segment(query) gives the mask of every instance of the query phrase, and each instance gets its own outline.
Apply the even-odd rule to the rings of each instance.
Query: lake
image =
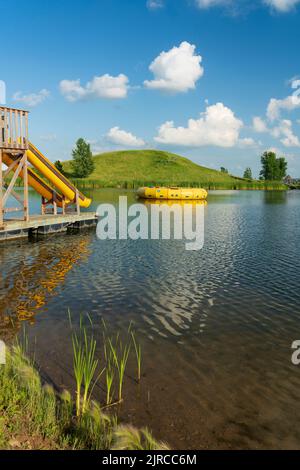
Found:
[[[205,242],[202,251],[188,251],[184,249],[184,241],[176,240],[98,240],[94,231],[68,235],[53,235],[37,242],[18,241],[0,245],[1,276],[0,293],[0,335],[14,335],[24,323],[43,378],[60,389],[64,387],[75,390],[72,374],[72,351],[68,313],[70,309],[73,323],[78,324],[80,315],[90,314],[100,349],[102,340],[101,323],[103,319],[110,330],[125,337],[131,321],[142,348],[143,361],[141,385],[134,380],[135,365],[134,356],[130,357],[124,391],[125,401],[117,410],[121,419],[139,426],[149,426],[157,438],[163,439],[176,448],[221,449],[240,448],[300,448],[300,368],[291,363],[292,342],[300,338],[300,192],[217,191],[210,193],[205,212]],[[135,202],[134,193],[118,190],[100,190],[92,193],[94,210],[101,201],[117,204],[119,195],[127,195],[131,204]],[[103,401],[103,387],[100,383],[94,390],[94,398]],[[37,211],[39,200],[32,192],[31,212]]]

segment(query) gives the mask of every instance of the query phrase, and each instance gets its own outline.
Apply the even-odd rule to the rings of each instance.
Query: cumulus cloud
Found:
[[[102,98],[109,99],[122,99],[127,97],[129,79],[125,74],[121,74],[115,77],[107,74],[100,76],[96,76],[84,86],[81,84],[80,79],[74,80],[62,80],[59,85],[61,94],[69,101],[72,102],[85,99],[98,99]]]
[[[233,111],[222,103],[217,103],[206,108],[205,112],[202,112],[199,119],[189,119],[187,127],[175,127],[174,121],[168,121],[161,125],[158,132],[158,136],[155,137],[155,141],[164,144],[197,147],[210,145],[222,147],[232,147],[240,143],[239,136],[240,131],[243,126],[243,122],[234,116]],[[248,144],[250,143],[248,139]]]
[[[165,53],[165,51],[161,52],[159,56],[154,59],[149,68],[154,75],[154,79],[149,81],[147,80],[143,83],[147,88],[160,90],[168,92],[186,92],[191,89],[194,89],[198,80],[203,76],[204,70],[201,65],[202,57],[195,54],[196,46],[186,42],[182,42],[179,47],[174,47]]]
[[[300,107],[300,96],[294,95],[290,95],[283,99],[281,99],[271,98],[267,108],[267,117],[272,121],[279,119],[281,111],[284,110],[290,111]]]
[[[268,128],[266,123],[261,117],[257,116],[253,118],[253,127],[254,131],[259,133],[263,133],[268,131]]]
[[[279,120],[276,126],[269,128],[266,123],[263,119],[259,117],[255,117],[253,120],[253,128],[256,132],[261,133],[268,133],[273,137],[279,139],[282,144],[286,147],[299,147],[300,143],[299,139],[293,132],[293,128],[292,121],[288,120]]]
[[[34,107],[42,103],[49,97],[50,93],[47,89],[43,89],[36,93],[24,94],[20,91],[14,93],[13,98],[14,101],[23,103],[26,106],[30,107]]]
[[[279,12],[288,12],[292,10],[300,1],[300,0],[264,0],[264,2],[267,6],[268,5]]]
[[[155,10],[160,9],[164,7],[164,1],[162,0],[147,0],[146,4],[148,9],[151,10]]]
[[[271,134],[276,138],[280,138],[281,136],[280,142],[286,147],[300,147],[300,142],[298,137],[293,133],[292,122],[289,120],[281,120],[277,126],[271,130]]]
[[[127,147],[141,147],[145,146],[145,142],[144,140],[137,137],[131,133],[123,130],[118,127],[114,127],[109,130],[109,131],[106,136],[106,139],[111,143]]]

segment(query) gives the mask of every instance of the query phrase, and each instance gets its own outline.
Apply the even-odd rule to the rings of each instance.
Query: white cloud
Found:
[[[239,133],[243,125],[242,121],[236,118],[232,110],[227,107],[222,103],[218,103],[207,107],[205,112],[201,113],[200,118],[196,120],[194,119],[189,119],[187,127],[175,127],[173,121],[168,121],[161,125],[157,136],[154,141],[164,144],[198,147],[203,146],[210,145],[222,147],[232,147],[240,143],[239,137]]]
[[[225,5],[230,5],[232,2],[232,0],[196,0],[196,5],[203,9],[212,7],[216,6]]]
[[[300,143],[299,139],[293,132],[293,126],[291,120],[279,120],[277,125],[271,128],[268,127],[264,120],[259,117],[255,117],[253,120],[253,128],[256,132],[261,133],[268,133],[273,137],[279,139],[282,144],[286,147],[299,147]]]
[[[109,130],[109,131],[106,136],[106,139],[110,142],[114,144],[123,146],[128,147],[141,147],[145,146],[145,142],[144,140],[137,137],[131,133],[123,130],[118,127],[114,127]]]
[[[96,76],[84,86],[81,86],[80,79],[74,80],[62,80],[59,85],[60,91],[65,98],[69,101],[72,102],[84,99],[98,99],[102,98],[111,99],[122,99],[127,97],[129,79],[126,75],[122,74],[115,77],[106,74],[101,76]]]
[[[239,142],[239,146],[243,148],[246,147],[256,146],[257,144],[253,138],[241,138],[243,139],[239,139],[238,144]]]
[[[290,12],[300,1],[300,0],[261,0],[262,3],[274,10],[278,12],[283,13]],[[202,9],[207,9],[212,7],[221,6],[229,6],[236,7],[239,3],[243,8],[243,4],[242,0],[194,0],[197,6]]]
[[[281,111],[282,110],[286,110],[290,111],[300,107],[300,96],[294,95],[290,95],[283,99],[281,99],[271,98],[267,108],[267,117],[272,121],[279,119]]]
[[[293,133],[292,122],[289,120],[281,120],[278,126],[277,126],[271,130],[271,135],[272,135],[276,138],[280,138],[281,136],[280,142],[286,147],[300,147],[300,142],[298,137]]]
[[[267,132],[268,130],[267,126],[264,120],[260,117],[257,116],[253,118],[253,128],[255,132],[262,133]]]
[[[197,81],[203,76],[204,70],[201,65],[202,57],[195,54],[195,46],[187,42],[182,42],[179,47],[174,47],[167,52],[163,51],[151,64],[149,68],[154,75],[154,79],[149,81],[147,80],[143,83],[147,88],[156,89],[169,92],[186,92],[191,89],[194,89]]]
[[[22,102],[26,106],[30,107],[34,107],[40,104],[45,101],[47,97],[49,97],[50,93],[47,89],[43,89],[36,93],[24,94],[23,95],[21,91],[16,92],[13,96],[13,100],[17,102]]]
[[[146,4],[148,9],[152,10],[156,10],[164,7],[164,1],[162,0],[147,0]]]
[[[300,1],[300,0],[264,0],[264,3],[269,6],[273,8],[279,12],[288,12],[292,10]]]

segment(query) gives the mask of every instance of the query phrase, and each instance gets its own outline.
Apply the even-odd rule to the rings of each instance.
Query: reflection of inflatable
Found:
[[[194,205],[192,206],[201,205],[207,206],[207,201],[205,200],[169,200],[145,199],[143,204],[150,205],[166,205],[171,206],[179,204],[179,205],[184,206],[188,204],[189,205]]]
[[[206,190],[201,188],[191,188],[169,187],[142,187],[137,190],[138,197],[146,199],[153,199],[176,200],[204,200],[207,198],[208,194]]]
[[[64,282],[65,278],[74,265],[84,257],[89,255],[89,239],[85,238],[79,241],[76,236],[73,240],[69,239],[68,244],[63,246],[60,252],[57,248],[53,251],[46,245],[40,247],[38,254],[32,262],[20,265],[20,269],[16,275],[15,279],[10,279],[12,287],[6,291],[5,299],[3,299],[2,306],[3,317],[0,323],[6,324],[13,323],[17,324],[21,321],[28,320],[26,321],[34,322],[35,313],[46,304],[49,296],[53,295],[56,288]]]

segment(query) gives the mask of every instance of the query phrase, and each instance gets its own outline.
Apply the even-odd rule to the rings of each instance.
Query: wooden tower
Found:
[[[28,186],[28,169],[27,152],[29,143],[28,140],[28,111],[0,106],[0,230],[4,225],[4,218],[6,213],[17,212],[22,212],[22,220],[29,221]],[[15,191],[14,187],[20,174],[22,174],[24,185],[23,197],[19,193]],[[12,162],[4,172],[3,170],[3,157],[6,153],[9,155]],[[6,207],[8,199],[11,195],[18,202],[18,207]],[[5,181],[12,171],[14,172],[10,180]]]

